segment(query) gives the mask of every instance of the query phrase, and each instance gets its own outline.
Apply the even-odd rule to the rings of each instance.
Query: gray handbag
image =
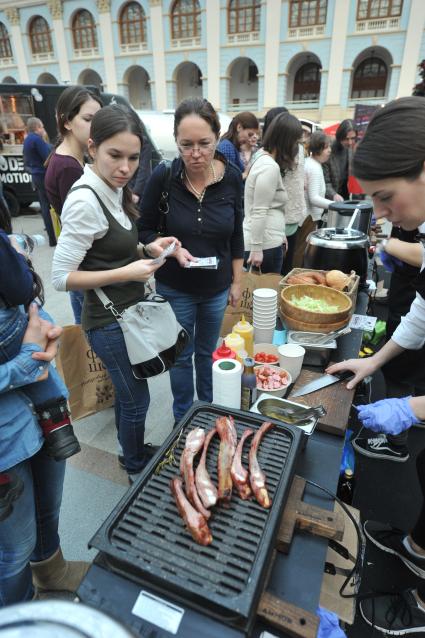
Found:
[[[144,296],[142,300],[126,309],[120,313],[109,298],[100,287],[93,289],[105,308],[110,311],[118,322],[123,333],[127,351],[134,376],[138,379],[147,379],[167,371],[175,364],[177,358],[186,346],[189,340],[189,336],[185,329],[179,324],[169,302],[162,296],[152,292]]]

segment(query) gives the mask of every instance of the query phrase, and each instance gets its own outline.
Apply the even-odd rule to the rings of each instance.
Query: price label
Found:
[[[349,323],[349,327],[353,329],[360,329],[366,331],[372,331],[374,328],[378,317],[374,317],[363,315],[353,314]]]
[[[179,607],[168,601],[158,597],[148,592],[142,590],[139,595],[132,609],[133,614],[175,635],[178,631],[182,619],[184,614],[184,609]]]

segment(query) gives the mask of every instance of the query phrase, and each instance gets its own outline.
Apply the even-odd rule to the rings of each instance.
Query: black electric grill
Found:
[[[264,587],[276,535],[294,472],[295,462],[300,449],[302,432],[275,420],[278,425],[264,436],[257,454],[260,465],[266,475],[267,487],[273,506],[267,511],[254,500],[242,501],[234,491],[229,508],[221,504],[214,507],[208,524],[213,536],[213,543],[206,547],[197,544],[185,528],[170,490],[170,481],[179,471],[179,463],[187,435],[194,427],[202,427],[207,431],[212,428],[217,417],[230,415],[234,417],[239,438],[246,427],[257,430],[266,418],[205,403],[197,402],[186,415],[180,428],[172,433],[135,485],[124,497],[90,542],[90,546],[102,551],[109,568],[144,585],[248,632],[254,620],[257,604]],[[220,439],[215,435],[210,444],[207,457],[207,467],[212,478],[217,485],[217,459]],[[155,467],[178,437],[181,430],[182,434],[174,452],[177,466],[166,465],[159,474],[154,474]],[[250,438],[244,447],[243,462],[247,468]]]

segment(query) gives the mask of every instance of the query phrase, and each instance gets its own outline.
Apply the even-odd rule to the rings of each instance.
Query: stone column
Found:
[[[117,93],[117,85],[115,55],[113,42],[112,23],[112,18],[110,10],[110,0],[96,0],[97,7],[99,14],[99,18],[100,34],[102,41],[106,86],[104,90],[111,93]]]
[[[154,82],[156,109],[161,111],[167,108],[166,74],[165,63],[164,40],[162,17],[162,4],[161,0],[149,0],[151,24],[151,34],[154,41],[152,46],[153,52]]]
[[[63,20],[63,8],[61,0],[50,0],[48,3],[48,7],[53,20],[53,29],[56,47],[56,51],[60,72],[60,76],[59,83],[71,83],[71,76],[66,45],[65,32]]]
[[[412,94],[412,90],[416,82],[417,72],[417,65],[421,62],[420,57],[422,37],[424,32],[425,14],[425,2],[422,0],[411,0],[409,20],[405,40],[405,44],[401,66],[397,97],[408,96]]]
[[[335,4],[333,20],[333,26],[328,75],[327,91],[325,104],[321,116],[323,120],[340,119],[342,110],[341,107],[341,93],[343,78],[343,65],[348,25],[348,21],[350,6],[350,0],[338,0]]]
[[[266,0],[266,24],[265,47],[264,84],[264,89],[263,108],[267,110],[278,105],[278,95],[279,53],[281,13],[281,0]]]
[[[23,83],[29,83],[30,81],[28,71],[27,62],[25,58],[25,54],[20,25],[20,18],[19,9],[15,7],[5,9],[5,14],[10,24],[10,33],[17,64],[20,82]]]
[[[207,99],[212,103],[216,110],[220,110],[221,106],[220,95],[220,0],[209,0],[206,4],[206,21],[207,31],[206,35],[207,47],[207,69],[208,91]]]

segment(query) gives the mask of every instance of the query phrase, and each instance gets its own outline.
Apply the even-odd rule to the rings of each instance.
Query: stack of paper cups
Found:
[[[253,315],[254,337],[255,343],[272,343],[276,323],[277,309],[277,291],[269,288],[259,288],[253,291]]]
[[[240,409],[241,403],[241,387],[242,365],[238,360],[230,359],[221,359],[214,362],[212,369],[213,393],[213,403],[230,408]]]

